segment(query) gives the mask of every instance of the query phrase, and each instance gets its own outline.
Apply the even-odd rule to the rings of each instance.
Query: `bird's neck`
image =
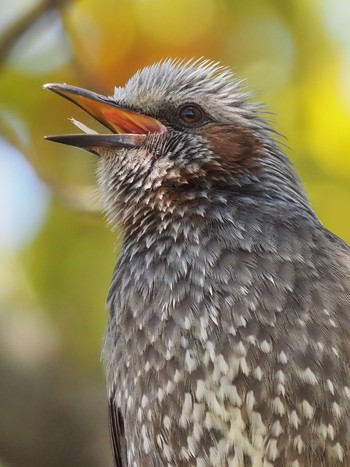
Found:
[[[272,231],[286,232],[285,241],[289,238],[288,232],[298,236],[298,230],[303,228],[312,229],[319,224],[306,199],[302,196],[293,198],[292,191],[281,194],[280,198],[274,193],[271,199],[271,194],[267,192],[263,197],[259,194],[229,193],[218,190],[202,191],[184,198],[179,195],[178,203],[164,198],[153,206],[149,203],[146,208],[140,203],[127,218],[124,224],[124,237],[123,250],[128,256],[141,253],[158,255],[171,254],[173,246],[177,251],[181,247],[182,258],[188,254],[194,257],[193,251],[203,246],[203,242],[212,239],[232,250],[262,251],[267,246],[265,230]],[[275,189],[272,184],[271,193]]]

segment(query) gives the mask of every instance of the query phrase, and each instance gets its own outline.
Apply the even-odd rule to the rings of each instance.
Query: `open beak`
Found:
[[[88,130],[88,134],[74,134],[68,135],[46,136],[45,139],[80,148],[99,155],[99,149],[124,148],[136,148],[141,146],[149,133],[162,133],[167,130],[159,121],[153,118],[120,106],[112,99],[84,89],[64,84],[44,84],[44,88],[52,91],[64,97],[77,105],[88,113],[103,125],[113,132],[110,134],[98,134],[76,121],[77,126]]]

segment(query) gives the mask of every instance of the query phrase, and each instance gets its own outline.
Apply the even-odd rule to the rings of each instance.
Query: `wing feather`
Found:
[[[109,401],[108,411],[109,415],[109,424],[111,440],[113,452],[114,462],[116,467],[127,467],[127,450],[123,417],[119,408],[117,407],[113,395]]]

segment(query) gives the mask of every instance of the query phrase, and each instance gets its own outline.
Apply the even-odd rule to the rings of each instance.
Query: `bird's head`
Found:
[[[207,202],[226,193],[249,193],[271,189],[275,190],[283,174],[287,174],[285,179],[293,179],[293,174],[286,159],[269,137],[272,130],[259,118],[259,106],[250,104],[246,93],[241,91],[240,84],[227,69],[209,61],[192,61],[185,63],[167,60],[140,70],[124,86],[116,89],[113,97],[105,97],[95,93],[67,85],[49,84],[44,86],[72,101],[90,114],[113,133],[101,135],[76,122],[78,126],[90,134],[53,136],[47,139],[82,148],[100,157],[99,181],[106,207],[113,220],[117,214],[125,225],[135,214],[152,210],[169,211],[199,204],[202,198]]]

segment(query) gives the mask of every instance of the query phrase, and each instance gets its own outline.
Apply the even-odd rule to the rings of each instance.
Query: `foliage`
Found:
[[[19,151],[34,170],[35,183],[43,182],[47,189],[47,208],[33,233],[27,234],[24,226],[22,242],[9,250],[0,244],[0,349],[1,357],[0,378],[10,383],[0,393],[0,411],[6,414],[0,424],[0,462],[7,466],[44,465],[48,467],[59,465],[71,466],[110,465],[111,461],[107,446],[107,423],[104,419],[104,383],[99,361],[99,349],[105,321],[104,302],[117,251],[116,239],[105,227],[94,185],[95,159],[74,149],[44,142],[43,135],[74,131],[66,117],[73,115],[89,124],[88,117],[68,103],[41,89],[45,82],[66,82],[109,94],[140,67],[165,57],[208,57],[235,68],[238,75],[247,78],[247,87],[257,90],[253,99],[267,102],[277,130],[288,137],[287,150],[303,179],[317,213],[326,226],[350,242],[350,228],[347,214],[350,204],[350,114],[349,61],[350,35],[347,27],[350,11],[347,1],[265,0],[119,0],[35,1],[15,0],[11,9],[0,3],[0,136]],[[21,206],[15,203],[0,186],[2,223],[10,232],[14,217],[23,216],[26,210],[36,208],[28,200],[24,179],[13,171],[10,183],[23,188]],[[3,143],[0,157],[0,172],[4,158],[11,156]],[[15,408],[23,404],[21,412]]]

